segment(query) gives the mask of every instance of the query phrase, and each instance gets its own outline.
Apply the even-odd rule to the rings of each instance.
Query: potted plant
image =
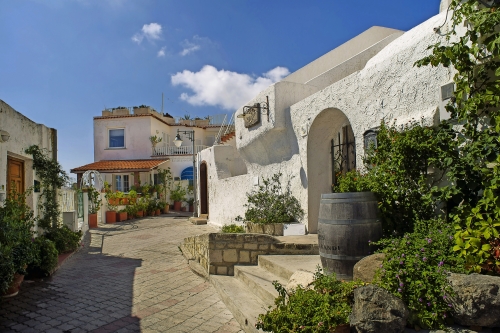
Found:
[[[128,194],[129,200],[129,201],[131,204],[135,204],[137,199],[137,192],[135,190],[131,189]]]
[[[95,188],[91,187],[88,188],[89,209],[89,213],[88,218],[89,228],[96,228],[98,227],[97,222],[97,213],[100,209],[102,205],[102,199],[100,198],[100,194]]]
[[[147,203],[147,206],[146,211],[148,216],[153,216],[155,215],[156,207],[155,202],[153,200],[149,200]]]
[[[157,137],[155,134],[154,136],[150,136],[149,139],[152,145],[153,150],[159,142],[160,143],[162,140],[162,138],[161,137]]]
[[[123,209],[119,210],[116,214],[117,218],[117,222],[122,222],[126,220],[127,220],[127,213],[126,209]]]
[[[143,217],[144,215],[144,205],[142,201],[142,200],[139,199],[135,205],[136,205],[137,209],[137,214],[136,212],[137,217]]]
[[[33,213],[25,203],[28,192],[22,193],[17,193],[12,191],[0,207],[0,294],[4,297],[14,296],[18,293],[20,284],[23,281],[27,266],[35,261],[36,257],[36,251],[33,238],[34,236],[33,230],[35,219]]]
[[[130,204],[125,207],[125,211],[126,209],[128,219],[133,219],[131,218],[137,217],[137,215],[138,209],[136,204]]]
[[[155,215],[158,216],[161,214],[161,209],[162,211],[163,207],[160,201],[158,200],[156,200],[155,205]]]
[[[189,207],[189,212],[194,212],[194,198],[190,198],[185,201],[188,203]]]
[[[202,119],[198,117],[197,117],[193,120],[195,120],[195,125],[199,127],[207,127],[209,124],[209,119]]]
[[[163,214],[165,214],[169,213],[169,206],[166,202],[162,201],[160,201],[159,204],[161,210]]]
[[[175,188],[171,191],[170,195],[170,199],[175,202],[174,203],[174,210],[179,211],[181,210],[182,203],[185,199],[186,191],[187,190],[179,185],[181,184],[177,184]]]
[[[191,125],[191,116],[189,114],[185,114],[180,120],[180,123],[183,125]]]

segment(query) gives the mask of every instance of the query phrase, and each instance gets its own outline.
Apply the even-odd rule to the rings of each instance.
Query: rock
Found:
[[[350,324],[353,331],[358,333],[403,332],[406,325],[409,312],[402,300],[392,295],[383,289],[373,285],[369,285],[355,289],[354,294],[354,303],[352,312],[350,316]]]
[[[290,278],[286,286],[286,290],[289,291],[293,289],[295,289],[300,285],[304,288],[308,288],[314,280],[314,273],[307,271],[303,270],[299,270],[295,272],[294,272],[292,276]]]
[[[378,253],[366,257],[357,262],[354,266],[353,271],[353,280],[359,279],[365,282],[372,282],[375,275],[376,270],[379,269],[386,255],[382,253]]]
[[[453,307],[453,318],[456,323],[465,326],[500,327],[500,277],[476,274],[464,275],[466,274],[456,274],[450,273],[448,279],[456,295],[450,300]]]

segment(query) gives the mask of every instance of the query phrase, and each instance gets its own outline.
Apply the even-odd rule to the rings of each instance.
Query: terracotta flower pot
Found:
[[[185,212],[186,211],[186,207],[181,207],[181,211]]]
[[[119,222],[126,221],[127,219],[127,212],[119,212],[117,213],[116,214],[117,222]]]
[[[107,224],[111,224],[116,222],[116,212],[114,211],[106,211],[106,222]]]
[[[119,205],[119,199],[117,198],[111,198],[113,199],[109,199],[108,202],[109,204],[114,206]]]
[[[174,210],[176,211],[180,211],[181,209],[182,202],[180,201],[175,201],[174,204]]]
[[[144,216],[144,212],[142,211],[138,211],[137,214],[138,217],[143,217]]]
[[[194,212],[194,205],[190,205],[189,208],[189,212]]]
[[[171,206],[167,205],[163,208],[163,213],[165,214],[169,213],[170,207]]]
[[[157,216],[159,216],[161,214],[160,209],[156,209],[155,214]]]
[[[121,200],[121,204],[124,205],[128,205],[129,203],[129,199],[127,198],[122,198]]]
[[[19,292],[20,286],[22,282],[24,279],[24,275],[23,275],[16,273],[14,276],[14,278],[6,292],[1,296],[5,298],[16,296]]]
[[[89,214],[88,216],[88,220],[89,228],[96,228],[98,227],[97,220],[97,214]]]

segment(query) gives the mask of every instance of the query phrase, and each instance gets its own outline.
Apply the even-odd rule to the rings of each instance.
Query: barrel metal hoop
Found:
[[[366,257],[364,256],[355,256],[337,255],[329,254],[321,252],[319,252],[320,256],[325,258],[337,260],[354,261],[358,261]]]
[[[318,221],[323,224],[343,225],[349,225],[366,224],[370,224],[381,223],[378,219],[374,219],[354,220],[330,220],[319,218]]]
[[[376,205],[377,203],[378,202],[374,200],[369,198],[365,199],[367,200],[357,199],[354,202],[354,200],[350,198],[345,198],[347,199],[321,199],[322,201],[322,203],[329,204],[333,204],[346,203],[355,204],[359,203],[370,202]]]

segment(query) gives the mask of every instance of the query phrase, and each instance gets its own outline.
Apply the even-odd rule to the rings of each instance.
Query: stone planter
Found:
[[[9,286],[9,287],[6,292],[1,296],[5,298],[16,296],[19,292],[20,286],[25,276],[17,273],[15,273],[13,280]]]
[[[119,222],[126,221],[127,219],[127,212],[118,212],[117,214],[116,212],[116,216],[117,222]]]
[[[275,236],[283,236],[284,224],[282,223],[276,223],[262,224],[258,223],[246,222],[246,233],[252,233],[265,234]]]
[[[115,211],[106,211],[106,222],[107,224],[111,224],[116,222],[116,215],[117,215]]]
[[[207,119],[197,119],[199,120],[195,120],[195,125],[198,127],[207,127],[209,124],[209,120]]]
[[[88,220],[89,228],[96,228],[98,227],[97,220],[97,215],[96,213],[94,214],[89,214],[88,216]]]

